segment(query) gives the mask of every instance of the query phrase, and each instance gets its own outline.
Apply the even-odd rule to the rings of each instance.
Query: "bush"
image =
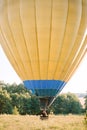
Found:
[[[59,96],[57,98],[54,102],[51,108],[52,108],[52,109],[55,115],[56,114],[70,114],[68,113],[77,114],[81,114],[82,110],[82,107],[78,99],[74,94],[68,93],[66,94],[62,94]]]

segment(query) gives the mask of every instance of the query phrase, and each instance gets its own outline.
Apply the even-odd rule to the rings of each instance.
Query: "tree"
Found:
[[[79,101],[79,100],[75,94],[68,93],[67,95],[68,105],[68,113],[76,114],[80,114],[82,110],[82,107],[80,102]]]
[[[65,96],[67,95],[59,95],[52,105],[51,109],[52,108],[54,114],[58,114],[61,113],[59,114],[68,113],[66,112],[67,108],[66,110],[67,103],[66,98]]]
[[[14,115],[18,115],[19,113],[18,108],[15,106],[13,109],[13,113]]]
[[[30,102],[30,111],[31,109],[30,114],[35,115],[39,114],[40,112],[40,103],[37,97],[36,96],[32,96]]]
[[[87,94],[85,97],[85,110],[87,110]]]
[[[18,85],[14,83],[15,84],[9,85],[11,84],[1,84],[1,92],[3,93],[3,97],[2,99],[4,100],[5,98],[5,101],[8,101],[6,99],[8,99],[10,103],[10,105],[11,105],[13,109],[13,113],[17,112],[18,110],[19,114],[31,114],[35,115],[39,113],[40,113],[40,104],[38,98],[35,97],[37,96],[32,96],[32,95],[29,90],[25,89],[23,84],[20,84]],[[4,107],[2,107],[1,114],[3,110],[5,111],[6,111],[9,109],[5,110],[4,109]],[[9,102],[7,102],[4,104],[5,105],[7,103]],[[3,102],[4,103],[4,101],[1,101]],[[9,106],[8,108],[10,108]],[[11,112],[12,114],[12,111]]]
[[[23,98],[22,101],[19,111],[19,113],[23,115],[27,114],[32,115],[38,115],[40,112],[40,105],[39,100],[35,97],[37,96],[33,96],[30,98],[31,97],[27,98]]]
[[[54,102],[52,106],[52,109],[55,114],[66,114],[70,113],[75,114],[80,114],[82,109],[82,107],[77,97],[76,96],[76,95],[69,93],[65,94],[62,94],[57,97],[57,98]]]
[[[27,94],[30,95],[30,91],[26,89],[22,83],[18,85],[15,83],[13,84],[9,85],[11,84],[6,84],[5,87],[2,87],[3,90],[8,90],[6,91],[10,94],[16,93],[21,94],[29,93]]]
[[[12,108],[13,110],[11,103],[11,98],[10,100],[9,95],[6,91],[2,92],[4,91],[0,91],[0,114],[4,114],[4,113],[8,114],[12,114]]]

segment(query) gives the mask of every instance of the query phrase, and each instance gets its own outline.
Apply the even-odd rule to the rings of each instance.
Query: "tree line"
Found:
[[[40,104],[39,100],[36,96],[31,94],[29,90],[26,89],[22,83],[17,85],[16,83],[12,84],[10,84],[0,83],[0,114],[18,114],[25,115],[27,114],[32,115],[36,115],[40,114]],[[66,93],[68,94],[60,94],[56,99],[50,108],[50,112],[51,111],[55,114],[70,114],[68,113],[77,114],[81,114],[81,113],[86,111],[87,109],[87,95],[85,98],[85,108],[83,109],[80,102],[79,101],[79,100],[76,95],[75,95],[71,93]]]

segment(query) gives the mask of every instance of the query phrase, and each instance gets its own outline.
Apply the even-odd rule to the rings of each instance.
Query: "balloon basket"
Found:
[[[45,111],[47,110],[42,110],[41,112],[40,119],[45,120],[43,119],[48,119],[49,117],[47,112]]]
[[[45,116],[40,116],[41,121],[42,120],[45,120],[49,118],[49,116],[43,117]]]

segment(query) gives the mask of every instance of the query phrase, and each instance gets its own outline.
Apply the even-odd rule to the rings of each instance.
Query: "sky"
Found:
[[[80,64],[76,71],[72,77],[66,85],[62,91],[63,92],[65,93],[66,92],[79,93],[83,92],[81,93],[86,93],[87,91],[87,54],[86,54]],[[12,83],[10,84],[14,83],[14,82],[18,84],[22,82],[21,80],[16,73],[9,62],[2,49],[0,45],[0,81],[4,81],[6,83]]]
[[[18,84],[22,82],[18,75],[17,75],[15,71],[8,60],[1,46],[0,47],[0,81],[4,81],[6,83],[11,83],[11,84],[15,82],[16,83]]]
[[[81,93],[86,93],[87,91],[87,52],[86,54],[82,60],[80,64],[74,74],[71,78],[67,84],[64,88],[62,92],[66,92]]]

